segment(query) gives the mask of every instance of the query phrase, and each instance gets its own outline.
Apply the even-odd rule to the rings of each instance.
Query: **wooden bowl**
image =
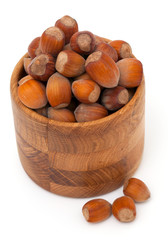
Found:
[[[59,122],[47,118],[40,115],[34,111],[24,106],[20,101],[17,94],[17,84],[19,79],[25,75],[23,65],[24,55],[17,64],[13,72],[11,79],[11,96],[18,151],[23,168],[33,181],[43,188],[49,191],[60,195],[72,197],[91,197],[107,193],[121,186],[126,178],[132,176],[139,165],[144,147],[144,131],[145,127],[144,120],[145,98],[145,83],[144,78],[137,89],[132,99],[122,108],[116,112],[102,119],[90,122],[80,123],[73,123]]]

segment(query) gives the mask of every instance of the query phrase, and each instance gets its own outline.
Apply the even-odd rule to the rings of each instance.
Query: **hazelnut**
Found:
[[[46,106],[38,109],[35,109],[35,113],[36,112],[41,115],[45,117],[48,117],[48,103]]]
[[[28,74],[28,67],[32,60],[31,58],[24,58],[24,64],[23,62],[25,72]]]
[[[55,66],[57,71],[66,77],[75,77],[85,72],[85,59],[77,53],[71,50],[64,50],[59,53],[57,57],[56,64]]]
[[[66,44],[63,48],[63,50],[72,50],[71,46],[70,48],[70,43]]]
[[[111,46],[116,50],[118,55],[118,59],[128,58],[132,57],[132,50],[130,45],[126,42],[122,40],[114,40],[116,41],[112,41],[108,44]]]
[[[96,45],[95,50],[96,51],[100,51],[106,53],[108,55],[116,62],[118,61],[118,55],[116,50],[111,46],[107,43],[103,42],[100,42],[100,43]]]
[[[89,201],[83,206],[82,211],[84,218],[85,216],[86,221],[96,223],[96,222],[100,222],[110,217],[111,213],[111,204],[107,201],[103,199],[94,199]]]
[[[92,80],[87,80],[79,79],[81,80],[77,80],[72,83],[72,91],[74,95],[80,102],[85,103],[93,103],[97,101],[100,95],[101,90],[98,84]]]
[[[77,33],[73,34],[70,40],[70,45],[73,51],[74,51],[80,54],[87,55],[88,55],[94,51],[95,45],[95,38],[93,34],[91,32],[87,31],[81,31],[79,32],[75,32]]]
[[[143,67],[141,62],[135,58],[124,58],[116,63],[118,67],[120,72],[119,85],[120,85],[127,88],[131,88],[139,86],[142,80],[143,72]]]
[[[48,80],[46,88],[46,92],[48,100],[51,106],[57,108],[63,108],[67,107],[70,103],[71,99],[71,88],[70,81],[65,77],[58,73],[54,73]]]
[[[94,35],[95,37],[96,45],[102,42],[108,43],[112,41],[112,40],[102,37],[98,36],[99,35]]]
[[[68,109],[64,108],[60,109],[56,109],[52,107],[51,107],[49,108],[48,109],[48,117],[52,119],[57,121],[68,122],[74,122],[76,121],[73,112],[72,112]]]
[[[130,222],[134,220],[136,216],[136,209],[134,201],[129,197],[125,196],[123,196],[118,198],[113,202],[112,207],[112,213],[116,219],[117,219],[122,222]]]
[[[51,56],[53,55],[47,54],[40,54],[32,60],[28,67],[28,71],[29,75],[31,75],[34,79],[43,81],[47,81],[50,76],[55,72],[55,59]]]
[[[30,80],[34,80],[32,76],[28,75],[24,76],[26,77],[21,78],[18,82],[18,84],[19,86],[26,82],[26,81]]]
[[[18,96],[20,100],[23,104],[29,108],[34,109],[42,108],[43,107],[47,104],[47,100],[45,86],[40,82],[36,80],[32,79],[26,80],[26,81],[21,79],[20,82],[20,84],[18,88]]]
[[[86,80],[91,79],[91,78],[88,73],[84,72],[84,73],[74,78],[76,79],[73,80],[77,80],[81,79]]]
[[[85,64],[86,71],[91,77],[94,81],[95,81],[101,86],[108,88],[116,87],[118,84],[120,73],[118,68],[116,64],[112,58],[108,55],[100,51],[97,51],[88,56],[88,57]]]
[[[56,57],[59,52],[63,49],[65,42],[65,37],[64,33],[60,28],[56,27],[50,27],[44,31],[40,39],[40,48],[42,52],[43,53],[47,54],[51,54],[52,56]]]
[[[67,15],[64,16],[58,20],[56,21],[55,26],[59,28],[64,32],[65,36],[65,44],[69,43],[70,41],[71,36],[78,31],[78,25],[76,20],[71,17]]]
[[[131,178],[127,180],[124,184],[123,191],[125,195],[131,197],[134,201],[138,202],[142,202],[148,200],[146,199],[150,198],[150,192],[148,188],[144,182],[139,179],[135,178]]]
[[[127,89],[123,87],[119,86],[117,86],[117,87],[109,89],[105,89],[101,97],[101,101],[103,105],[104,105],[106,109],[114,111],[119,109],[125,105],[129,100],[129,94]]]
[[[33,59],[34,58],[41,53],[41,51],[39,45],[40,41],[40,37],[36,37],[38,38],[33,39],[31,43],[29,44],[28,48],[28,52],[29,56]]]
[[[74,112],[77,122],[85,122],[92,121],[103,118],[104,117],[108,115],[108,113],[105,107],[97,103],[89,104],[87,104],[81,103],[75,110]]]

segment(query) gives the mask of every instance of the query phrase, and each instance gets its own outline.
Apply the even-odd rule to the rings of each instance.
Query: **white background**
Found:
[[[167,205],[168,197],[167,177],[168,169],[168,85],[168,15],[166,1],[145,0],[137,1],[133,0],[97,1],[85,0],[79,1],[69,0],[39,1],[35,0],[23,1],[11,1],[7,0],[0,3],[0,98],[1,106],[0,135],[0,239],[5,240],[17,239],[22,240],[65,239],[108,239],[127,240],[154,239],[154,237],[161,239],[168,239],[167,226],[168,209]],[[145,148],[141,164],[134,176],[144,180],[151,190],[151,199],[145,203],[137,204],[137,217],[134,222],[125,224],[118,222],[113,216],[101,223],[95,224],[88,224],[82,216],[81,210],[84,203],[91,199],[76,199],[57,196],[42,189],[29,179],[22,167],[17,152],[9,88],[11,74],[16,63],[27,50],[27,47],[33,38],[40,35],[47,27],[54,25],[56,20],[66,14],[70,15],[78,21],[80,30],[88,30],[98,35],[113,39],[122,39],[130,43],[134,54],[143,63],[146,82],[146,127]],[[103,198],[111,202],[116,198],[122,195],[122,187],[114,192],[101,196]]]

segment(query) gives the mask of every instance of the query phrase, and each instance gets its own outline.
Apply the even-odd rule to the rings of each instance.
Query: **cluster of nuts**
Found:
[[[113,204],[111,204],[107,201],[103,199],[96,199],[88,201],[82,208],[82,212],[85,218],[88,222],[100,222],[108,218],[113,214],[115,218],[121,222],[130,222],[134,220],[136,216],[136,209],[135,202],[143,202],[150,198],[150,192],[148,188],[144,182],[136,178],[129,178],[125,183],[123,188],[123,192],[125,196],[120,197],[115,200],[114,200]]]
[[[65,16],[56,21],[55,26],[50,27],[43,32],[41,36],[34,39],[30,44],[28,48],[29,57],[24,58],[24,68],[27,75],[20,80],[18,84],[18,95],[21,102],[26,106],[34,110],[43,115],[58,121],[73,122],[82,122],[96,120],[102,118],[124,106],[130,100],[134,93],[135,88],[139,85],[142,79],[143,71],[141,62],[134,57],[130,46],[127,42],[120,40],[112,41],[95,35],[88,31],[78,31],[78,25],[75,19],[69,16]]]

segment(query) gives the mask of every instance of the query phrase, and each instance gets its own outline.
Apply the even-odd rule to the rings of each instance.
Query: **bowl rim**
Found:
[[[131,100],[124,106],[120,109],[113,113],[103,118],[97,120],[85,122],[62,122],[51,119],[48,118],[39,114],[33,110],[25,106],[19,99],[17,92],[18,81],[23,74],[24,70],[23,63],[23,61],[25,57],[29,57],[28,53],[26,53],[18,62],[15,66],[13,70],[10,83],[10,87],[11,97],[15,102],[20,109],[25,114],[29,116],[36,121],[46,124],[50,124],[56,127],[68,127],[66,128],[73,127],[90,127],[101,124],[103,122],[108,122],[116,118],[121,115],[122,115],[127,111],[135,104],[136,100],[140,94],[145,83],[144,75],[143,74],[142,80],[140,84],[137,88]]]

